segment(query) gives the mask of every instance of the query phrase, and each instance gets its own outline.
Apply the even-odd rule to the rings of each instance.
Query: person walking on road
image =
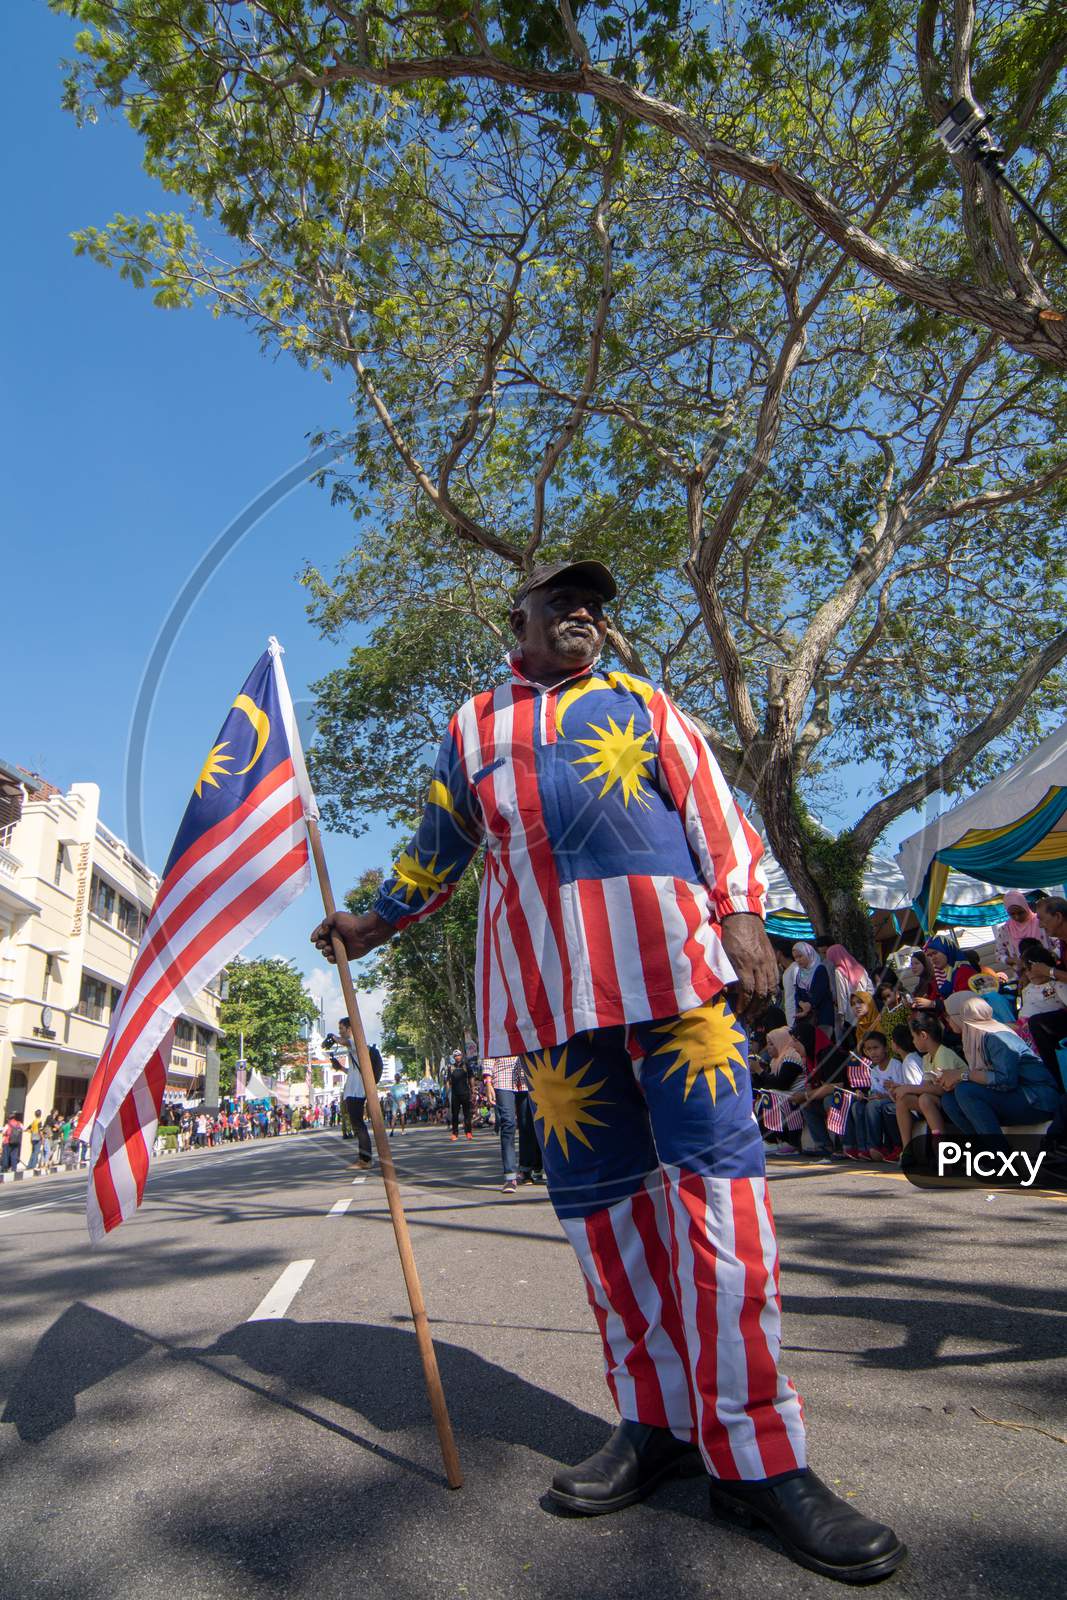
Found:
[[[372,1157],[370,1133],[365,1120],[365,1088],[352,1034],[349,1018],[345,1016],[339,1021],[339,1034],[347,1052],[347,1072],[342,1091],[345,1107],[352,1130],[358,1144],[358,1165],[362,1168],[371,1167]]]
[[[457,1049],[453,1054],[448,1070],[447,1079],[450,1101],[451,1123],[451,1141],[457,1141],[460,1116],[462,1112],[466,1140],[473,1140],[471,1082],[470,1067],[462,1051]]]
[[[501,1193],[512,1194],[516,1192],[520,1173],[525,1182],[542,1181],[540,1153],[534,1128],[528,1088],[519,1057],[515,1055],[484,1059],[483,1070],[490,1106],[497,1109],[504,1180]]]
[[[759,836],[739,811],[705,737],[660,688],[630,673],[599,668],[615,581],[599,561],[576,561],[534,569],[515,593],[510,621],[517,639],[510,682],[476,695],[455,714],[441,743],[422,821],[368,914],[332,913],[311,936],[328,960],[335,935],[357,959],[444,904],[477,851],[486,846],[479,916],[479,1029],[483,1056],[519,1055],[528,1081],[550,1197],[579,1262],[602,1339],[608,1384],[622,1420],[601,1449],[583,1463],[556,1471],[549,1494],[558,1505],[586,1514],[610,1513],[644,1497],[672,1473],[708,1471],[713,1513],[766,1524],[797,1563],[840,1581],[867,1582],[888,1576],[907,1554],[894,1532],[838,1497],[807,1467],[801,1399],[778,1367],[781,1338],[777,1251],[760,1134],[753,1113],[744,1016],[758,1011],[776,989],[777,972],[761,916],[766,889]]]

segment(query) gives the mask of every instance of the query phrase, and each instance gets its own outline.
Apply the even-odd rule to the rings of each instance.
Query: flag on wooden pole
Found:
[[[277,642],[273,637],[231,706],[199,774],[173,846],[127,983],[113,1014],[101,1057],[86,1097],[77,1135],[91,1142],[86,1219],[94,1242],[131,1215],[142,1200],[162,1098],[175,1022],[200,991],[308,885],[310,873],[306,818],[318,818]]]

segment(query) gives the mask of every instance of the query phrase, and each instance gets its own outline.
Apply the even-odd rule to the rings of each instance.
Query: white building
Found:
[[[66,794],[36,776],[0,761],[0,1104],[4,1114],[71,1113],[81,1104],[102,1049],[110,1017],[129,974],[159,880],[99,819],[99,788],[93,783],[74,783]],[[204,1072],[219,1037],[219,994],[205,989],[178,1021],[167,1083],[168,1094],[188,1095]]]

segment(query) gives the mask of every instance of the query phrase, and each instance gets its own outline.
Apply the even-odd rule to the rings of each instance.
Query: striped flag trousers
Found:
[[[648,1174],[636,1196],[582,1219],[564,1219],[563,1226],[577,1255],[603,1344],[607,1384],[621,1417],[666,1428],[700,1446],[709,1474],[725,1480],[758,1480],[805,1466],[804,1426],[799,1395],[778,1368],[780,1338],[777,1250],[766,1179],[717,1179],[660,1168]]]
[[[780,1311],[777,1246],[760,1140],[744,1062],[715,1068],[715,1097],[702,1070],[687,1087],[676,1047],[660,1038],[672,1028],[697,1060],[692,1014],[634,1028],[586,1032],[564,1046],[523,1057],[550,1196],[580,1265],[603,1346],[608,1389],[622,1418],[664,1428],[700,1446],[709,1474],[725,1480],[759,1481],[806,1465],[801,1398],[779,1369]],[[720,1003],[712,1011],[711,1041],[720,1039],[729,1011]]]

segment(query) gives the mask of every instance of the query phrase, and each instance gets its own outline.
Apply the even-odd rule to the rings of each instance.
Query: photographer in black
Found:
[[[330,1052],[330,1060],[335,1070],[346,1070],[346,1075],[342,1091],[344,1106],[359,1147],[358,1165],[363,1169],[372,1165],[372,1155],[370,1133],[365,1120],[365,1088],[353,1040],[349,1018],[345,1015],[339,1022],[339,1037],[328,1034],[322,1043]],[[377,1046],[369,1046],[369,1053],[376,1083],[380,1081],[385,1066]],[[343,1046],[347,1055],[343,1063],[334,1052],[334,1046]]]
[[[460,1049],[453,1051],[447,1074],[451,1114],[451,1139],[455,1142],[458,1138],[459,1119],[461,1110],[463,1115],[465,1135],[468,1140],[473,1139],[472,1114],[472,1089],[470,1064]]]

